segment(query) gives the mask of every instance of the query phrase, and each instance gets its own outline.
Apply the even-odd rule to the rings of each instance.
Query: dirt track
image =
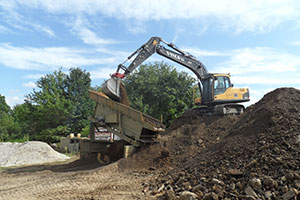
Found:
[[[136,173],[134,171],[120,170],[117,163],[102,167],[98,164],[94,162],[91,163],[78,161],[75,161],[65,164],[45,165],[41,165],[17,168],[3,169],[0,173],[0,199],[26,199],[30,200],[39,199],[147,199],[143,192],[142,183],[149,180],[152,175],[150,174]]]

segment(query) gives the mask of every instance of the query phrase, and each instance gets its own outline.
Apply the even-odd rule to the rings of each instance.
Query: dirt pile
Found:
[[[168,157],[160,160],[159,164],[154,162],[154,166],[158,166],[156,170],[160,170],[159,166],[166,166],[159,177],[148,186],[152,189],[151,193],[157,197],[169,199],[176,199],[179,195],[183,198],[216,199],[300,199],[300,95],[300,91],[293,88],[279,88],[265,95],[259,102],[247,109],[243,115],[237,116],[198,118],[181,117],[172,125],[170,133],[160,138],[161,145],[168,151]],[[161,164],[166,161],[168,165]]]
[[[63,161],[69,158],[69,157],[59,153],[52,149],[47,143],[36,141],[29,141],[31,142],[19,143],[9,143],[11,142],[0,143],[0,167],[6,167],[24,165],[28,165],[41,164],[51,162]]]

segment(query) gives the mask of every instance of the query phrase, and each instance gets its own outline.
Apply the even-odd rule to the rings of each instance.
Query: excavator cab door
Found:
[[[213,101],[213,90],[212,92],[213,84],[213,77],[209,76],[211,77],[209,77],[205,79],[203,79],[202,84],[203,86],[202,101],[203,104],[207,104]]]

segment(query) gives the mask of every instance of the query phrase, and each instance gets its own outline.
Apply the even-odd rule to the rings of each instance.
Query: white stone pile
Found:
[[[20,143],[16,143],[6,142],[0,143],[0,167],[5,167],[25,165],[33,165],[53,162],[62,161],[63,161],[69,158],[69,157],[63,154],[59,153],[54,150],[46,143],[38,141],[28,141],[30,142]]]

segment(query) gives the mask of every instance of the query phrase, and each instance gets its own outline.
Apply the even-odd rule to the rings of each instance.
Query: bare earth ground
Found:
[[[41,165],[13,168],[5,168],[0,170],[0,199],[26,199],[30,200],[39,199],[149,199],[143,192],[143,182],[148,181],[154,174],[146,174],[136,173],[132,170],[119,169],[118,164],[114,163],[107,166],[99,166],[99,164],[95,162],[91,162],[76,160],[73,157],[73,161],[46,165]]]

